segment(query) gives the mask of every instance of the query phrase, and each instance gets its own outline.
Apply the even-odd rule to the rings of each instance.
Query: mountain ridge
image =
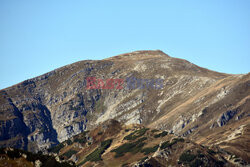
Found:
[[[167,54],[160,50],[136,50],[138,51],[134,51],[109,57],[107,58],[95,60],[89,59],[85,60],[81,60],[73,63],[68,64],[45,73],[32,78],[26,79],[23,81],[17,83],[13,85],[9,86],[5,88],[0,89],[0,91],[17,85],[29,80],[37,80],[37,78],[41,78],[46,76],[49,75],[55,71],[60,70],[62,68],[73,65],[76,63],[78,63],[86,61],[93,62],[91,61],[96,61],[113,60],[117,60],[116,58],[118,58],[118,60],[123,57],[124,56],[132,55],[136,53],[139,54],[145,52],[148,54],[153,53],[159,53],[166,56],[170,58],[172,58],[174,57],[171,57]],[[202,68],[211,71],[223,74],[230,75],[244,75],[248,73],[242,74],[233,74],[221,72],[219,72],[206,68],[201,67],[196,65],[192,63],[187,60],[180,58],[175,58],[176,59],[182,60],[192,64],[200,68]]]

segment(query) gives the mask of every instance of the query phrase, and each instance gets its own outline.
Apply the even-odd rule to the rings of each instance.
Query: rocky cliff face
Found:
[[[136,123],[155,128],[171,131],[179,135],[188,136],[201,142],[207,143],[205,139],[210,133],[218,133],[218,129],[231,125],[236,128],[240,125],[249,126],[250,74],[240,75],[232,75],[215,72],[197,66],[187,61],[171,57],[162,52],[158,51],[139,51],[116,56],[107,59],[95,61],[91,60],[82,61],[60,68],[38,77],[30,79],[18,84],[0,91],[0,146],[12,146],[33,151],[43,150],[48,148],[88,129],[92,129],[103,122],[109,119],[115,119],[123,123],[128,124]],[[87,89],[87,77],[95,77],[104,81],[109,78],[118,79],[124,79],[123,89]],[[156,90],[154,84],[149,83],[153,79],[160,79],[160,86]],[[125,80],[133,76],[134,80]]]

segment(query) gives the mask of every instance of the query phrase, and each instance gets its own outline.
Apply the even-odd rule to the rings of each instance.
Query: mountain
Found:
[[[249,118],[250,98],[250,73],[237,75],[220,73],[199,67],[185,60],[171,57],[159,50],[153,51],[138,51],[124,54],[101,60],[87,60],[74,63],[55,70],[35,78],[27,80],[5,89],[0,90],[0,147],[15,147],[33,152],[44,151],[77,135],[87,130],[93,130],[108,120],[113,119],[119,121],[122,125],[139,124],[148,128],[163,130],[188,139],[200,145],[217,147],[250,163],[249,136],[250,122]]]

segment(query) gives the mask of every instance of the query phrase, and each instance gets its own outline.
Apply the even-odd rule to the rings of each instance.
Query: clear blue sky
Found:
[[[217,71],[228,73],[246,73],[250,72],[250,0],[170,0],[153,1],[141,0],[125,0],[127,1],[109,0],[87,0],[0,0],[0,89],[7,87],[22,81],[42,74],[57,68],[80,60],[91,59],[102,59],[123,53],[138,50],[153,49],[159,49],[173,57],[177,57],[185,59],[200,66]]]

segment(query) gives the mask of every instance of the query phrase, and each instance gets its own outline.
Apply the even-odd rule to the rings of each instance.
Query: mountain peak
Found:
[[[123,60],[121,61],[128,59],[133,59],[137,60],[135,59],[141,60],[139,59],[144,59],[160,57],[166,56],[164,57],[171,57],[162,51],[160,50],[137,50],[139,51],[135,51],[127,53],[122,54],[115,56],[105,59],[106,60]]]

